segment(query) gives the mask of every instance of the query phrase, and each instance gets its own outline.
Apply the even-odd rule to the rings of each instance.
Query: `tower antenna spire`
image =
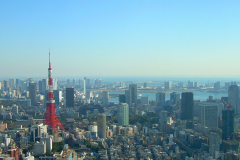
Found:
[[[48,90],[46,104],[46,109],[45,116],[43,122],[45,125],[49,125],[52,128],[53,132],[57,133],[57,126],[58,126],[63,130],[65,130],[57,117],[56,111],[55,108],[55,103],[53,91],[53,84],[52,73],[50,57],[50,48],[49,50],[49,60],[48,77]]]
[[[50,56],[50,47],[49,49],[49,69],[51,69],[51,65]]]

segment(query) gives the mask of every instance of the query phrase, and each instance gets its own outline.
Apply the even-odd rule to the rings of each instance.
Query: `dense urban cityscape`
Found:
[[[2,0],[0,7],[0,54],[1,58],[0,69],[0,160],[240,160],[240,67],[239,63],[240,55],[240,29],[240,1],[176,0],[139,0],[69,0],[48,0],[34,1],[28,0],[12,1]]]
[[[236,82],[225,82],[225,86],[221,86],[219,81],[206,84],[189,81],[187,83],[167,81],[161,82],[148,81],[142,82],[104,82],[100,79],[91,79],[86,77],[79,79],[57,79],[52,76],[52,68],[49,55],[48,79],[16,79],[12,78],[1,80],[1,98],[0,127],[1,159],[31,160],[36,159],[42,160],[63,159],[71,160],[76,159],[99,159],[103,160],[126,159],[132,160],[137,159],[184,159],[188,160],[195,159],[203,160],[216,159],[239,159],[240,121],[240,109],[239,88]],[[195,91],[206,92],[209,96],[204,102],[194,98]],[[142,96],[141,92],[155,94],[155,99],[150,100],[148,96]],[[210,94],[217,93],[227,95],[215,98]],[[110,102],[111,97],[119,99],[117,103]],[[170,99],[166,99],[166,93],[170,93]],[[151,82],[159,84],[151,86]]]

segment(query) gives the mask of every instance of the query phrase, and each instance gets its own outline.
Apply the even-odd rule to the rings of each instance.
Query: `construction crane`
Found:
[[[228,111],[229,109],[230,107],[231,109],[231,105],[227,103],[226,102],[222,97],[221,99],[227,107]]]

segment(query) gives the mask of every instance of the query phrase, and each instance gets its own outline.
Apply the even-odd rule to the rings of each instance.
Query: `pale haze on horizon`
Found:
[[[46,77],[48,65],[48,53],[50,47],[53,73],[53,77],[82,76],[143,76],[174,75],[178,76],[187,75],[205,75],[210,76],[223,75],[227,76],[240,75],[240,65],[239,61],[240,57],[240,23],[239,19],[240,11],[240,1],[139,1],[135,0],[131,1],[29,1],[20,0],[22,1],[2,1],[0,8],[0,18],[1,22],[0,29],[1,37],[0,35],[1,72],[0,77],[34,77],[39,76]]]

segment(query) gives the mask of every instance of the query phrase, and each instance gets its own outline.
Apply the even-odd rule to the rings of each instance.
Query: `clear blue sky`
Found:
[[[1,67],[0,77],[13,77],[24,76],[31,77],[40,76],[47,77],[48,57],[48,51],[51,47],[53,77],[62,76],[112,76],[157,75],[240,75],[240,1],[199,1],[192,0],[186,1],[182,0],[170,1],[119,0],[101,1],[76,0],[64,1],[43,0],[39,1],[28,1],[20,0],[18,1],[1,1],[0,10],[0,52],[1,56],[0,69]]]

